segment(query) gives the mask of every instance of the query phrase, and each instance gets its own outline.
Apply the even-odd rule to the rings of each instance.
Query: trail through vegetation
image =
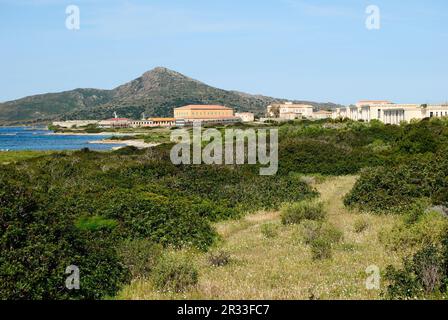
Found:
[[[386,252],[377,235],[382,228],[392,226],[398,217],[366,215],[347,211],[342,200],[345,194],[350,191],[356,180],[355,175],[327,178],[324,182],[314,185],[320,193],[328,214],[328,220],[343,231],[344,241],[337,247],[332,260],[313,261],[308,246],[303,243],[299,230],[300,226],[281,226],[279,212],[262,212],[244,217],[239,220],[217,223],[215,226],[222,240],[217,250],[227,251],[231,259],[228,265],[221,267],[210,266],[207,254],[197,254],[194,259],[199,268],[200,279],[197,288],[182,294],[157,293],[150,281],[140,280],[134,282],[120,293],[119,298],[126,299],[309,299],[378,299],[380,292],[366,290],[365,283],[367,276],[365,271],[368,266],[375,265],[382,268],[390,264],[396,264],[400,261],[399,257]],[[360,233],[354,230],[355,223],[361,217],[369,223],[367,229]],[[272,237],[267,238],[262,231],[264,225],[271,225],[274,231]]]

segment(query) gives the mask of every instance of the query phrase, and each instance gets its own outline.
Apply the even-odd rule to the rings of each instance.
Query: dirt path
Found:
[[[321,200],[325,203],[328,214],[332,215],[344,213],[348,213],[343,203],[343,199],[346,194],[352,189],[357,179],[357,176],[339,176],[341,177],[336,177],[325,180],[324,182],[315,186],[321,196]]]

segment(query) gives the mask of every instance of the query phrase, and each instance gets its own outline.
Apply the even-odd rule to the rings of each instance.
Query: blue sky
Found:
[[[33,94],[69,90],[80,87],[89,87],[109,89],[140,76],[144,72],[158,66],[165,66],[217,87],[285,98],[349,104],[361,99],[387,99],[397,102],[431,103],[448,101],[448,0],[233,0],[95,0],[0,0],[0,102]],[[81,30],[71,31],[65,28],[66,6],[71,4],[78,5],[81,12]],[[365,26],[367,5],[377,5],[381,11],[381,30],[369,30]]]

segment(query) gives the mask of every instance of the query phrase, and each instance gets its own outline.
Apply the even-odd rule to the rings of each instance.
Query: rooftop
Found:
[[[312,105],[302,104],[295,104],[291,103],[279,104],[275,103],[275,104],[270,105],[272,106],[286,108],[313,108],[313,106]]]
[[[127,118],[110,118],[112,119],[103,120],[106,121],[129,121],[129,119]]]
[[[149,118],[146,120],[151,121],[156,121],[154,122],[161,121],[176,121],[176,119],[174,118]]]
[[[218,105],[186,105],[188,106],[178,107],[180,108],[175,108],[175,110],[231,110],[233,109],[224,106]]]
[[[360,104],[393,104],[393,102],[386,100],[361,100],[357,103]]]

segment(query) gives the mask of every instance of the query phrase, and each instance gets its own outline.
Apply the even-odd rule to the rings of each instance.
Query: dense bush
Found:
[[[129,281],[129,275],[127,269],[122,266],[113,247],[113,242],[110,236],[110,230],[81,230],[75,227],[71,217],[59,210],[52,210],[50,202],[46,202],[44,196],[24,185],[22,181],[16,180],[17,172],[11,171],[1,171],[0,176],[0,183],[2,187],[0,193],[0,232],[1,236],[0,247],[0,299],[96,299],[109,295],[113,295],[119,290],[121,286]],[[80,289],[70,291],[65,286],[65,280],[69,276],[65,274],[66,267],[76,265],[80,271]]]
[[[284,204],[281,209],[281,215],[282,223],[286,225],[289,224],[298,224],[305,220],[322,220],[325,218],[326,214],[324,210],[323,203],[315,201],[306,200],[301,202],[291,203]]]
[[[387,268],[385,275],[388,285],[384,295],[389,299],[416,299],[427,298],[431,299],[448,298],[447,286],[448,284],[447,244],[445,241],[444,247],[440,248],[432,245],[426,246],[421,249],[412,257],[405,259],[403,269],[397,269],[391,266]]]
[[[437,212],[427,210],[423,203],[418,203],[404,216],[402,221],[398,223],[390,230],[383,230],[380,234],[380,240],[388,249],[399,251],[414,250],[431,245],[437,245],[441,240],[448,228],[448,219],[444,216]]]
[[[380,139],[389,145],[388,149],[380,151],[380,160],[377,164],[363,170],[359,179],[351,193],[346,198],[344,203],[348,206],[356,206],[363,210],[379,213],[403,213],[408,211],[414,204],[422,199],[428,199],[435,205],[448,205],[448,150],[447,146],[448,140],[448,121],[444,119],[431,119],[397,127],[397,132],[390,135],[394,140],[382,138]]]
[[[448,183],[448,159],[445,152],[441,151],[434,155],[430,155],[418,156],[411,158],[405,163],[394,166],[372,168],[364,170],[352,191],[345,197],[345,204],[348,206],[355,206],[367,211],[378,213],[402,213],[408,211],[414,204],[422,199],[428,199],[434,204],[446,204],[444,198]]]
[[[393,266],[389,266],[386,271],[385,276],[388,284],[384,295],[390,299],[448,299],[448,219],[439,212],[430,211],[425,209],[424,203],[419,203],[408,213],[402,218],[402,222],[398,223],[390,232],[384,231],[380,238],[390,249],[408,252],[408,257],[403,260],[403,267],[399,269]]]

